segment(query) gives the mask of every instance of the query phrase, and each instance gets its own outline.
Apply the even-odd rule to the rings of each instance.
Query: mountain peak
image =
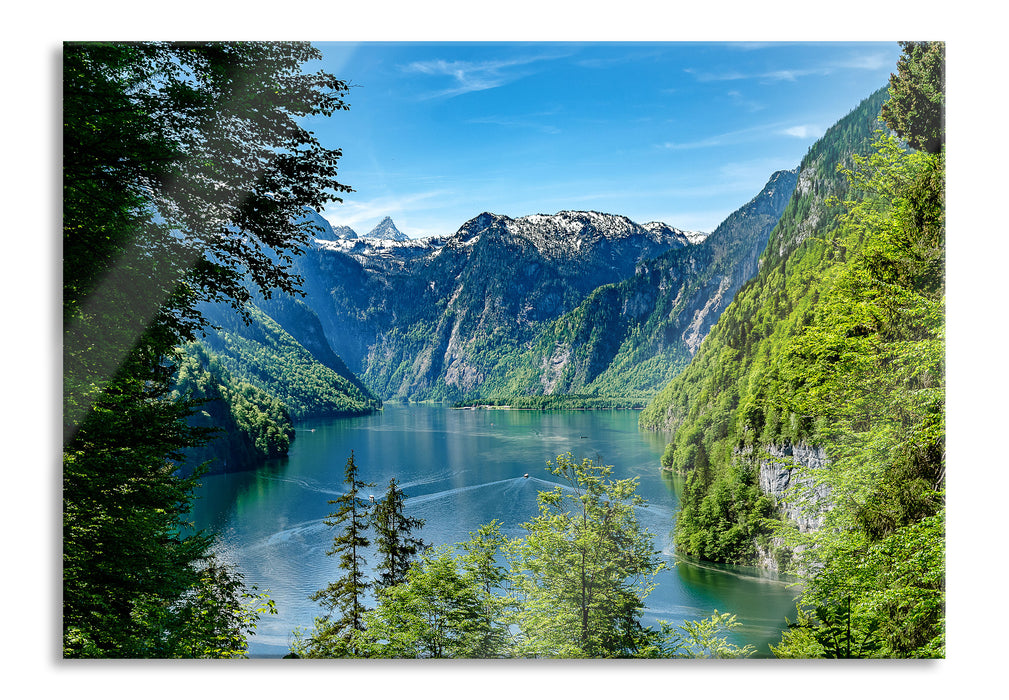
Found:
[[[399,230],[395,225],[391,217],[387,216],[368,233],[362,237],[398,241],[407,241],[411,239]]]

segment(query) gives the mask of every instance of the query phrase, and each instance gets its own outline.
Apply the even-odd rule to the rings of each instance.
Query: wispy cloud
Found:
[[[798,68],[784,68],[762,71],[745,71],[733,70],[722,72],[699,71],[692,68],[685,68],[683,71],[693,76],[700,82],[713,82],[755,80],[763,83],[786,82],[794,82],[807,76],[828,76],[840,70],[879,70],[893,64],[893,57],[881,50],[870,54],[856,53],[814,66],[809,66]]]
[[[785,136],[802,139],[814,137],[822,134],[822,129],[816,125],[808,124],[802,124],[798,125],[779,122],[778,123],[759,125],[747,128],[713,135],[689,141],[667,141],[657,145],[658,148],[669,150],[691,150],[740,144],[765,139],[769,136]]]
[[[756,139],[781,127],[763,125],[713,135],[690,141],[668,141],[661,143],[657,147],[668,150],[690,150],[736,144]]]
[[[707,72],[700,72],[692,68],[683,69],[687,73],[693,75],[699,82],[712,82],[754,80],[765,82],[793,82],[802,77],[813,75],[827,75],[834,69],[827,67],[818,67],[816,68],[786,69],[780,69],[761,72],[753,72],[731,71],[719,73]]]
[[[451,79],[452,84],[448,87],[424,94],[422,98],[451,97],[471,92],[480,91],[496,88],[525,76],[531,72],[527,67],[539,61],[553,60],[556,56],[532,56],[477,62],[439,59],[424,61],[418,61],[402,66],[402,71],[437,77],[446,77]]]
[[[730,90],[727,94],[735,107],[751,112],[761,111],[766,108],[764,104],[747,98],[742,95],[742,93],[736,90]]]
[[[796,138],[803,139],[820,136],[824,130],[820,127],[816,125],[806,124],[792,126],[779,130],[780,134]]]
[[[471,119],[467,123],[496,125],[510,128],[525,129],[537,131],[548,134],[560,134],[562,130],[552,124],[540,122],[536,118],[549,116],[548,112],[520,118],[491,116]]]
[[[324,216],[332,225],[346,225],[356,230],[363,224],[375,224],[387,215],[394,218],[405,213],[437,208],[443,205],[446,199],[455,195],[451,190],[441,190],[423,191],[401,196],[392,195],[363,200],[354,199],[345,195],[343,204],[336,204],[326,210]],[[409,235],[417,235],[414,231],[403,231]]]

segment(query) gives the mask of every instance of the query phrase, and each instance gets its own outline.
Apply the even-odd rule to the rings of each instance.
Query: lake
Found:
[[[670,567],[655,578],[656,588],[647,599],[646,624],[661,618],[673,623],[708,616],[712,611],[733,612],[743,624],[731,640],[757,646],[759,656],[771,656],[767,644],[779,642],[786,615],[794,618],[794,587],[751,568],[698,564],[678,559],[673,551],[671,533],[677,506],[677,480],[660,475],[659,461],[667,436],[637,430],[638,411],[556,411],[456,410],[438,405],[389,405],[372,416],[299,422],[289,456],[256,471],[204,477],[192,515],[195,527],[217,532],[222,555],[239,566],[249,584],[270,592],[280,614],[261,617],[256,635],[250,639],[249,656],[281,656],[287,652],[295,627],[310,627],[322,609],[307,597],[339,576],[337,557],[325,556],[334,533],[322,520],[335,508],[326,502],[343,493],[344,467],[352,449],[363,480],[377,484],[370,493],[380,498],[393,476],[407,495],[406,514],[426,520],[419,534],[428,545],[462,542],[481,525],[497,518],[506,536],[522,536],[520,524],[537,514],[536,493],[560,483],[545,470],[546,462],[568,452],[578,461],[585,457],[613,465],[615,478],[639,477],[639,492],[649,504],[638,513]]]

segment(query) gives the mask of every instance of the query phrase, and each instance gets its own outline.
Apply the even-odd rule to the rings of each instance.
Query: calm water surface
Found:
[[[670,568],[655,577],[656,589],[647,599],[646,624],[661,618],[673,623],[708,615],[714,610],[734,612],[743,624],[732,641],[757,645],[759,657],[769,655],[768,643],[778,643],[796,591],[784,581],[768,578],[747,567],[700,566],[678,559],[672,551],[671,530],[677,506],[676,482],[660,475],[658,467],[665,437],[637,430],[638,411],[548,411],[457,410],[431,405],[389,405],[373,416],[301,422],[289,456],[255,472],[205,477],[192,515],[196,527],[218,532],[221,552],[245,572],[247,582],[271,593],[280,614],[261,618],[257,633],[250,641],[250,656],[279,656],[287,652],[294,628],[309,627],[322,609],[307,597],[339,576],[338,560],[326,555],[334,533],[323,521],[333,507],[326,502],[342,494],[345,463],[352,449],[363,480],[377,483],[372,492],[379,499],[393,476],[408,496],[405,505],[408,515],[427,521],[419,534],[428,545],[462,542],[481,525],[497,518],[506,536],[522,536],[521,523],[537,515],[536,492],[554,487],[555,479],[545,470],[546,462],[568,451],[577,460],[587,457],[614,465],[616,478],[639,477],[639,492],[649,504],[638,512]]]

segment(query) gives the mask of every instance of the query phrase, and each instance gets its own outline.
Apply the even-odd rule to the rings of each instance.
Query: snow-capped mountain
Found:
[[[407,241],[411,239],[396,227],[391,217],[386,216],[383,220],[370,231],[361,237],[376,239],[396,241]]]
[[[562,211],[555,214],[537,214],[516,218],[485,212],[464,223],[455,234],[415,239],[404,237],[388,216],[367,236],[315,241],[313,254],[301,261],[309,304],[315,307],[333,347],[365,381],[383,397],[456,398],[477,389],[494,368],[500,352],[515,353],[532,341],[543,325],[572,309],[600,285],[613,284],[634,275],[637,266],[668,251],[691,248],[691,234],[662,223],[638,224],[624,216],[588,211]]]
[[[620,346],[634,342],[674,369],[687,360],[736,289],[755,272],[758,256],[794,185],[794,173],[773,175],[766,189],[710,234],[682,230],[661,222],[637,223],[625,216],[589,211],[573,211],[513,217],[485,212],[464,223],[454,234],[410,239],[387,216],[369,234],[316,239],[308,254],[295,263],[304,279],[305,301],[319,317],[331,347],[382,398],[453,400],[513,386],[521,393],[561,390],[579,391],[603,373],[609,365],[631,356]],[[552,377],[543,367],[568,367],[571,377]],[[560,362],[557,347],[571,357],[569,362]]]
[[[684,232],[664,224],[639,225],[624,216],[588,211],[562,211],[552,215],[536,214],[513,219],[509,217],[485,212],[466,223],[448,243],[450,247],[472,246],[481,235],[492,235],[519,245],[531,245],[541,256],[554,261],[569,260],[573,261],[593,258],[605,248],[635,257],[654,255],[668,248],[689,245],[690,241]]]

